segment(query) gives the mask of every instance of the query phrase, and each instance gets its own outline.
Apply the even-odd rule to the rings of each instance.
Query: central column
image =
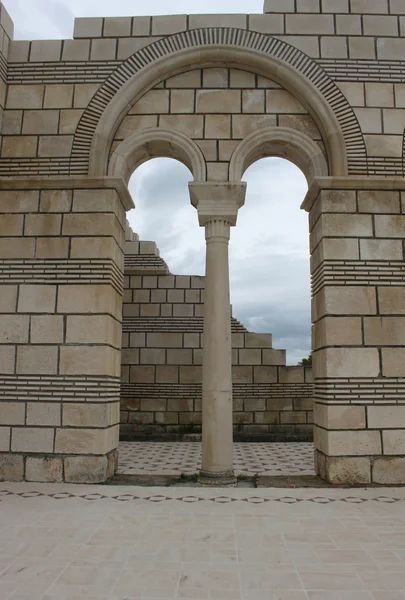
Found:
[[[228,183],[196,183],[190,184],[191,201],[198,211],[200,226],[205,226],[206,242],[206,270],[204,316],[203,372],[202,383],[202,466],[199,479],[200,485],[233,486],[236,482],[233,469],[233,413],[232,390],[232,351],[229,273],[229,251],[230,227],[236,225],[238,210],[244,203],[247,185]]]

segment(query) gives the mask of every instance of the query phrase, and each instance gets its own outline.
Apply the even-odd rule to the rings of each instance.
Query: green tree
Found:
[[[308,367],[312,366],[312,353],[307,357],[309,358],[303,358],[298,364],[298,366],[304,367]]]

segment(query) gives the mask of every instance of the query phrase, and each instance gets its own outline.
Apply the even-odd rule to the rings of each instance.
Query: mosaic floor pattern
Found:
[[[0,489],[0,600],[405,600],[405,489],[330,489],[326,490],[238,489],[194,489],[190,495],[186,489],[49,484],[24,484],[2,483]]]
[[[146,442],[126,442],[119,445],[119,462],[118,473],[122,475],[194,475],[199,471],[201,464],[201,443],[191,442],[172,443]],[[312,443],[234,443],[234,466],[237,476],[267,475],[271,476],[314,475],[314,449]]]

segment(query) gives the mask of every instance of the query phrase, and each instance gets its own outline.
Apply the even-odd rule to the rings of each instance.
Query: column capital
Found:
[[[246,193],[247,184],[243,182],[238,183],[226,182],[197,182],[189,184],[189,189],[191,202],[198,212],[199,222],[200,226],[204,226],[208,223],[215,220],[221,220],[229,222],[230,226],[235,226],[237,221],[238,209],[244,205]]]

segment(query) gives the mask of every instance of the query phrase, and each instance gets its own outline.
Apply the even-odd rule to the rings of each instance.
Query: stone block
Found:
[[[179,89],[181,90],[172,90],[170,100],[170,112],[175,114],[194,113],[195,97],[195,91],[193,90]]]
[[[187,384],[196,384],[201,385],[202,381],[202,368],[199,366],[181,366],[180,369],[180,383]]]
[[[42,374],[47,375],[56,374],[58,366],[58,348],[55,346],[42,346],[30,344],[25,346],[17,346],[17,358],[16,369],[18,374],[27,375],[38,375]]]
[[[365,135],[365,140],[368,153],[370,157],[400,157],[402,153],[402,136],[398,135]]]
[[[48,109],[56,108],[60,109],[65,108],[71,108],[73,103],[74,84],[58,84],[56,85],[47,85],[45,90],[44,107]],[[46,111],[45,114],[46,114],[51,111]]]
[[[202,85],[203,88],[228,88],[229,78],[229,69],[218,67],[220,68],[216,68],[204,69],[202,73],[203,74]]]
[[[149,304],[144,304],[140,305],[140,316],[143,317],[159,317],[160,315],[160,305],[156,304],[157,305]]]
[[[229,173],[228,175],[229,168],[228,164],[220,163],[214,162],[216,163],[207,163],[207,180],[212,181],[223,182],[229,180]]]
[[[394,88],[393,84],[371,83],[365,83],[365,88],[366,106],[374,106],[379,108],[386,107],[394,107]]]
[[[9,427],[0,427],[0,452],[8,452],[10,449],[11,432],[11,428]],[[1,475],[1,470],[0,472],[0,477]],[[1,461],[0,464],[1,466]]]
[[[59,130],[60,135],[67,135],[75,133],[81,117],[82,117],[83,111],[79,109],[74,109],[70,110],[64,110],[60,111]]]
[[[393,16],[385,16],[379,15],[377,16],[365,14],[363,17],[363,21],[364,35],[368,36],[383,37],[388,37],[393,36],[395,37],[399,35],[398,22],[397,17]]]
[[[195,138],[203,138],[203,115],[163,115],[160,119],[160,126],[164,128],[175,129],[194,139]]]
[[[377,348],[326,348],[316,352],[314,356],[314,365],[313,370],[315,378],[319,378],[330,377],[334,378],[357,377],[378,377],[380,373],[379,353]]]
[[[200,346],[200,334],[198,333],[184,333],[184,348],[199,348]]]
[[[7,345],[0,345],[0,371],[3,375],[8,374],[13,374],[15,371],[15,346]]]
[[[66,457],[64,461],[65,483],[92,483],[94,484],[105,482],[114,475],[116,467],[116,452],[113,450],[109,455],[103,456],[92,456]]]
[[[0,256],[4,258],[11,259],[15,258],[19,259],[23,259],[25,258],[29,259],[34,258],[35,246],[35,238],[0,238]]]
[[[167,384],[176,383],[176,385],[179,381],[179,370],[177,366],[157,365],[156,368],[156,383],[169,383]]]
[[[370,317],[368,318],[364,318],[364,343],[368,346],[403,346],[405,338],[405,317]]]
[[[405,312],[405,289],[401,287],[385,287],[378,287],[379,313],[382,315],[403,315]]]
[[[331,315],[371,315],[376,314],[376,293],[374,288],[366,286],[329,286],[324,288],[314,297],[313,306],[313,320],[317,321],[324,316]]]
[[[11,454],[0,454],[0,481],[5,482],[18,482],[23,481],[24,477],[24,461],[23,456],[19,455]]]
[[[81,40],[64,40],[63,44],[62,57],[62,61],[68,61],[72,62],[77,61],[88,61],[90,52],[90,41],[85,39]]]
[[[376,51],[375,42],[374,38],[370,37],[349,37],[349,57],[352,59],[369,59],[376,60]]]
[[[102,36],[103,18],[76,18],[74,24],[74,31],[73,38],[96,38]]]
[[[147,364],[151,365],[166,364],[166,352],[164,349],[148,348],[142,348],[140,351],[140,364]]]
[[[302,34],[304,31],[306,35],[310,34],[321,35],[334,35],[334,24],[333,15],[325,14],[326,15],[304,14],[296,14],[294,15],[286,14],[286,34]]]
[[[405,348],[397,348],[383,348],[381,352],[382,352],[382,375],[385,377],[398,377],[402,378],[405,377]]]
[[[199,304],[201,301],[201,295],[200,290],[191,290],[191,289],[185,291],[185,302],[188,303],[195,304]]]
[[[37,150],[37,137],[33,136],[8,136],[3,138],[2,151],[2,156],[5,158],[31,158],[36,156]]]
[[[341,484],[352,485],[367,484],[371,482],[371,473],[370,458],[360,458],[342,457],[338,458],[332,457],[325,457],[326,461],[326,469],[320,476],[332,484],[338,485]]]
[[[56,286],[52,285],[21,285],[18,300],[18,312],[23,313],[55,313],[56,290]]]
[[[355,430],[366,429],[366,407],[362,406],[342,405],[335,405],[321,404],[315,402],[314,407],[314,421],[316,424],[324,429],[331,430]]]
[[[380,15],[388,13],[388,0],[351,0],[351,13],[372,14],[378,14]]]
[[[262,353],[260,349],[239,349],[239,365],[262,365]]]
[[[25,425],[25,402],[9,402],[1,401],[0,423],[2,426],[7,425],[13,426],[18,425]]]
[[[232,366],[232,380],[234,384],[244,384],[253,382],[253,371],[252,366]]]
[[[62,427],[78,427],[101,428],[105,428],[111,425],[110,405],[107,403],[101,403],[99,404],[86,402],[84,403],[73,403],[68,402],[63,404],[62,409]]]
[[[39,236],[43,237],[48,236],[58,236],[61,232],[61,216],[58,214],[28,214],[25,218],[24,236]]]
[[[184,303],[185,294],[184,290],[174,289],[172,290],[168,290],[167,295],[167,302],[172,303],[176,303],[174,302],[180,303]]]
[[[23,215],[15,214],[2,214],[0,217],[0,236],[5,236],[9,237],[16,236],[18,237],[22,235]]]
[[[286,350],[280,350],[264,349],[262,353],[263,358],[262,365],[283,366],[286,364]]]
[[[301,104],[290,92],[283,90],[271,89],[266,91],[266,112],[279,114],[282,113],[292,114],[296,113],[301,114],[306,114],[307,112],[305,108]]]
[[[146,345],[150,348],[181,348],[183,343],[182,337],[183,337],[182,333],[170,333],[161,332],[157,333],[147,333],[147,341]]]
[[[43,457],[39,458],[35,457],[27,457],[26,464],[25,479],[26,481],[37,482],[59,483],[63,481],[63,463],[62,459],[54,457]]]
[[[400,238],[404,236],[405,216],[399,215],[377,215],[375,218],[375,225],[376,237],[389,238]]]
[[[42,453],[52,453],[54,444],[54,429],[42,427],[26,427],[13,428],[13,433],[11,445],[11,452],[17,452]]]
[[[108,346],[65,346],[60,348],[59,374],[64,375],[98,375],[115,377],[119,377],[120,371],[121,353],[117,350]]]
[[[26,424],[29,426],[61,426],[61,406],[59,402],[44,402],[36,401],[36,402],[27,402],[27,415]]]
[[[3,284],[0,297],[0,313],[12,313],[16,311],[17,291],[17,285],[7,285]]]
[[[69,239],[60,237],[48,237],[44,238],[37,238],[35,258],[50,258],[52,259],[63,258],[67,259],[69,254]]]
[[[306,424],[307,422],[307,416],[306,412],[300,411],[302,412],[296,411],[292,412],[284,412],[280,413],[280,423],[283,424]]]
[[[231,136],[231,117],[227,115],[207,115],[205,122],[205,138],[210,139],[229,139]]]
[[[202,74],[201,70],[190,71],[177,75],[166,80],[166,88],[188,88],[192,89],[201,87],[202,81]]]
[[[98,315],[70,316],[68,315],[66,319],[66,344],[86,344],[90,345],[97,344],[107,344],[117,349],[121,349],[121,326],[115,319],[108,315]]]
[[[328,59],[335,59],[342,58],[344,59],[348,57],[348,49],[346,39],[343,37],[333,37],[323,36],[321,39],[321,57]]]
[[[384,485],[405,485],[405,458],[379,458],[374,461],[372,465],[372,481],[377,484]]]
[[[386,405],[382,406],[367,406],[368,422],[368,427],[372,429],[392,429],[405,428],[405,405]]]
[[[194,401],[191,399],[169,399],[167,409],[170,412],[192,412],[194,409]]]
[[[300,13],[319,13],[320,11],[320,0],[297,0],[297,12]]]
[[[179,413],[177,412],[156,412],[155,415],[155,420],[156,424],[165,425],[175,425],[179,423]],[[193,417],[195,418],[193,414],[191,413],[186,413]]]
[[[129,114],[149,114],[158,113],[160,114],[169,112],[169,90],[156,90],[156,89],[148,92],[134,105]],[[172,111],[175,112],[184,112],[182,111]],[[194,112],[192,111],[183,111],[186,112]]]
[[[161,15],[157,16],[152,16],[152,35],[158,35],[156,36],[167,35],[171,35],[183,31],[187,30],[187,19],[186,15]]]
[[[56,62],[60,61],[61,56],[61,52],[62,42],[59,40],[35,40],[31,42],[30,62]]]
[[[264,13],[295,13],[295,0],[283,0],[283,4],[281,8],[280,4],[280,0],[265,0],[264,5]]]
[[[15,40],[11,40],[9,47],[8,62],[11,63],[24,62],[28,62],[29,53],[30,47],[30,42],[28,41]]]
[[[97,214],[91,213],[84,213],[76,214],[72,213],[63,215],[63,220],[62,235],[73,236],[82,235],[90,232],[95,236],[112,236],[115,234],[119,235],[118,230],[119,224],[114,213],[101,213]]]
[[[247,15],[243,14],[198,14],[189,16],[189,29],[196,29],[208,27],[231,27],[241,29],[246,29],[247,25]]]
[[[277,367],[267,366],[254,366],[254,384],[273,383],[277,383],[278,379],[278,372]]]
[[[70,212],[72,205],[72,192],[69,190],[42,190],[40,198],[40,212],[51,213],[55,213]]]
[[[189,304],[174,304],[173,307],[173,317],[190,317],[194,316],[194,309],[193,305]]]
[[[73,141],[73,136],[66,135],[62,136],[61,135],[57,136],[55,135],[53,136],[41,136],[39,139],[38,152],[38,156],[43,157],[66,157],[70,155],[72,147]]]
[[[197,90],[196,97],[196,113],[236,113],[241,112],[241,92],[235,89],[231,90],[215,89],[206,89],[202,90]]]
[[[293,399],[293,403],[294,411],[313,411],[314,409],[314,402],[313,398],[310,398],[305,397],[301,398],[295,398]]]
[[[349,102],[353,107],[361,107],[365,106],[365,99],[364,84],[355,82],[338,82],[338,86]]]
[[[28,315],[8,315],[0,314],[0,335],[1,343],[10,344],[23,344],[28,342],[29,336],[29,319]]]
[[[399,429],[395,430],[393,429],[391,430],[386,430],[382,432],[383,443],[383,447],[384,455],[405,455],[405,429]]]
[[[111,17],[104,19],[104,23],[103,36],[115,38],[116,37],[127,37],[131,35],[131,17]]]
[[[22,130],[23,110],[10,110],[3,113],[3,118],[2,133],[8,135],[20,135]]]
[[[249,17],[249,30],[256,31],[261,33],[270,34],[281,34],[285,33],[284,23],[284,19],[282,14],[272,14],[262,15],[251,14]]]
[[[75,84],[74,101],[74,108],[86,108],[90,102],[93,97],[96,93],[100,86],[100,84]]]
[[[266,409],[266,400],[263,398],[246,398],[244,402],[245,411],[248,412],[265,411]]]
[[[168,365],[193,365],[193,359],[192,355],[193,351],[190,349],[168,349],[167,352],[167,361],[166,361]]]
[[[364,430],[352,431],[327,431],[314,426],[314,435],[315,447],[322,452],[330,456],[360,456],[381,455],[381,440],[379,431]]]
[[[39,200],[39,193],[36,191],[11,191],[0,191],[0,203],[3,213],[18,213],[35,212],[38,210]]]
[[[360,242],[360,256],[361,260],[395,260],[393,261],[403,260],[403,246],[401,240],[371,239],[362,239]]]
[[[322,13],[349,13],[349,0],[321,0],[322,6]]]
[[[318,348],[328,346],[362,346],[362,319],[359,317],[325,317],[316,323],[313,328],[313,338],[314,348]]]
[[[297,367],[289,366],[287,367],[281,367],[278,369],[279,373],[279,383],[287,384],[304,383],[305,381],[305,375],[303,367]]]
[[[254,417],[255,423],[260,424],[265,424],[276,425],[280,423],[280,415],[278,412],[272,411],[268,411],[264,412],[256,412],[254,413]]]
[[[155,366],[131,366],[130,371],[130,381],[133,383],[154,383],[155,373]]]
[[[405,125],[405,110],[401,109],[384,109],[383,112],[384,134],[395,134],[400,135],[404,131]]]
[[[265,94],[265,90],[242,90],[242,112],[247,113],[264,113],[266,110]]]
[[[398,60],[398,56],[403,56],[405,49],[405,38],[381,38],[377,40],[377,56],[378,60]]]
[[[243,139],[252,133],[266,127],[277,126],[277,118],[273,115],[234,115],[232,118],[232,136],[236,139]]]
[[[62,454],[86,454],[103,455],[117,448],[118,444],[118,439],[119,427],[115,426],[107,429],[57,429],[55,441],[55,453]]]
[[[382,134],[383,131],[381,119],[381,109],[373,108],[356,108],[354,111],[358,120],[363,133],[372,134]]]
[[[151,17],[147,16],[141,16],[133,18],[133,23],[132,36],[149,36],[151,32]]]

